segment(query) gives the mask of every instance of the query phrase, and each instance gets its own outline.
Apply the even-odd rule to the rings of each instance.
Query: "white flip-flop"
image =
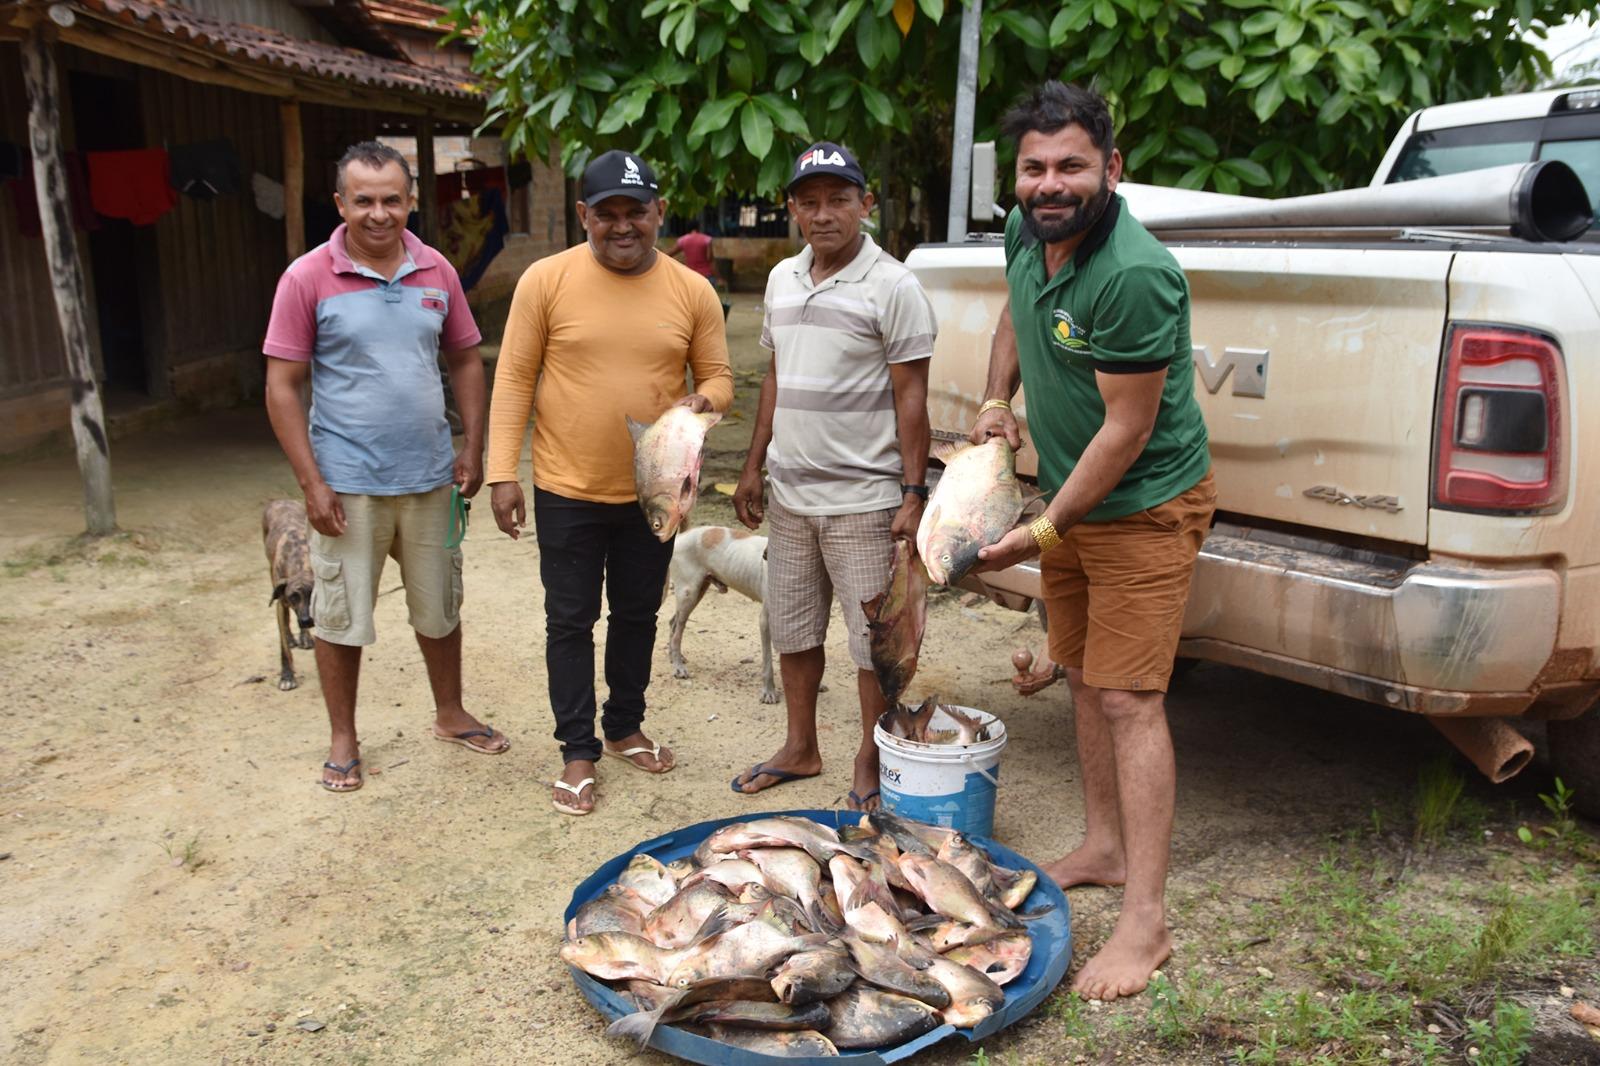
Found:
[[[653,743],[650,747],[638,746],[620,751],[614,751],[602,745],[602,751],[603,755],[619,758],[625,761],[634,768],[642,772],[654,774],[665,774],[675,767],[675,763],[671,766],[658,770],[651,770],[633,761],[633,756],[640,754],[650,754],[659,764],[661,747],[660,743]]]
[[[552,782],[554,787],[571,793],[575,799],[580,798],[584,788],[594,785],[596,780],[594,777],[587,777],[574,786],[558,779]],[[584,816],[592,813],[592,809],[587,809],[568,805],[552,799],[552,806],[559,812],[573,816]]]

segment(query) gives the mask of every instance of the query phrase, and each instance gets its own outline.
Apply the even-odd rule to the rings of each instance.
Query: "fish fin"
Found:
[[[686,475],[680,487],[679,494],[679,499],[681,503],[687,503],[697,491],[697,484],[693,475]]]
[[[888,597],[888,589],[886,589],[870,599],[861,601],[861,607],[870,628],[875,629],[880,626],[881,613]]]
[[[929,454],[931,458],[946,464],[957,455],[975,446],[970,441],[963,438],[959,440],[949,441],[942,440],[933,442]]]
[[[606,1028],[605,1035],[615,1038],[633,1040],[637,1046],[637,1052],[641,1052],[648,1046],[651,1036],[666,1014],[677,1006],[687,994],[687,988],[677,991],[654,1010],[636,1012],[619,1018]]]
[[[720,904],[708,915],[691,939],[688,946],[692,947],[721,934],[734,927],[737,923],[730,915],[726,904]]]
[[[704,430],[708,432],[712,428],[718,424],[725,416],[721,413],[717,412],[705,412],[695,415],[696,419],[700,422]]]
[[[638,422],[630,416],[625,415],[626,424],[631,438],[636,445],[647,430],[651,428],[651,424]]]
[[[940,705],[940,709],[944,711],[946,715],[956,722],[973,730],[976,742],[989,740],[987,724],[974,715],[969,715],[961,711],[952,705]]]
[[[935,914],[929,914],[914,918],[904,923],[909,932],[918,932],[936,927],[949,919],[941,915]]]
[[[1038,920],[1047,915],[1056,909],[1056,904],[1050,903],[1036,910],[1027,912],[1010,912],[1022,923],[1030,922]]]

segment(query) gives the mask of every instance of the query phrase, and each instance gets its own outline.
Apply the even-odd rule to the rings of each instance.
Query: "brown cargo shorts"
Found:
[[[1048,644],[1051,658],[1058,664],[1083,670],[1085,683],[1102,689],[1167,691],[1195,562],[1215,509],[1216,491],[1210,471],[1194,487],[1162,504],[1109,522],[1077,524],[1063,533],[1063,543],[1041,556],[1041,582],[1049,629]]]

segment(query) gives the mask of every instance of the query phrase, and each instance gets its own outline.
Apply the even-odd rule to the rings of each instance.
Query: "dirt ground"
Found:
[[[21,1063],[525,1062],[604,1063],[623,1059],[557,959],[562,914],[573,887],[602,861],[641,840],[691,822],[781,808],[841,805],[857,735],[851,668],[836,626],[821,709],[825,775],[749,799],[729,791],[730,776],[780,743],[783,709],[759,704],[757,608],[734,595],[706,597],[684,644],[694,678],[676,682],[665,660],[665,604],[647,730],[678,752],[678,770],[660,778],[604,763],[595,815],[577,820],[551,810],[546,784],[560,767],[545,696],[541,596],[532,537],[513,543],[495,530],[483,495],[466,545],[465,660],[468,706],[513,737],[511,752],[492,759],[431,740],[427,686],[391,570],[378,609],[379,642],[366,656],[358,717],[369,775],[364,791],[336,796],[315,786],[328,735],[310,653],[298,653],[301,688],[278,692],[276,637],[259,531],[260,505],[295,488],[260,412],[250,409],[201,416],[113,445],[120,536],[88,546],[72,539],[82,525],[79,483],[70,455],[1,464],[0,597],[0,1060]],[[1173,883],[1177,972],[1202,962],[1251,971],[1279,947],[1234,948],[1219,963],[1209,939],[1219,921],[1274,902],[1332,837],[1407,799],[1419,764],[1444,748],[1424,723],[1240,672],[1203,667],[1170,700],[1180,772]],[[1010,651],[1036,637],[1033,619],[945,594],[934,599],[916,688],[999,713],[1010,730],[995,836],[1041,861],[1061,853],[1082,831],[1069,708],[1062,690],[1023,700],[1008,686]],[[989,1061],[1059,1062],[1062,1015],[1047,1009],[985,1043]],[[765,355],[754,345],[760,310],[740,296],[730,324],[742,411],[748,412]],[[1119,894],[1099,889],[1072,892],[1077,960],[1109,931]],[[748,416],[729,419],[711,438],[707,480],[731,481],[750,429]],[[1160,1052],[1113,1042],[1119,1061],[1217,1062],[1218,1052]],[[727,499],[709,491],[696,523],[731,523]],[[957,1039],[920,1061],[964,1063],[974,1050]],[[1594,1000],[1593,964],[1566,979]],[[1541,779],[1507,795],[1526,801]]]

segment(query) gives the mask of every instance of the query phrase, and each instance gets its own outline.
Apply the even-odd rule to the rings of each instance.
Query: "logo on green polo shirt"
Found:
[[[1063,350],[1082,353],[1090,350],[1087,332],[1078,326],[1066,310],[1057,308],[1053,313],[1054,321],[1053,327],[1050,331],[1050,338],[1053,345]]]

